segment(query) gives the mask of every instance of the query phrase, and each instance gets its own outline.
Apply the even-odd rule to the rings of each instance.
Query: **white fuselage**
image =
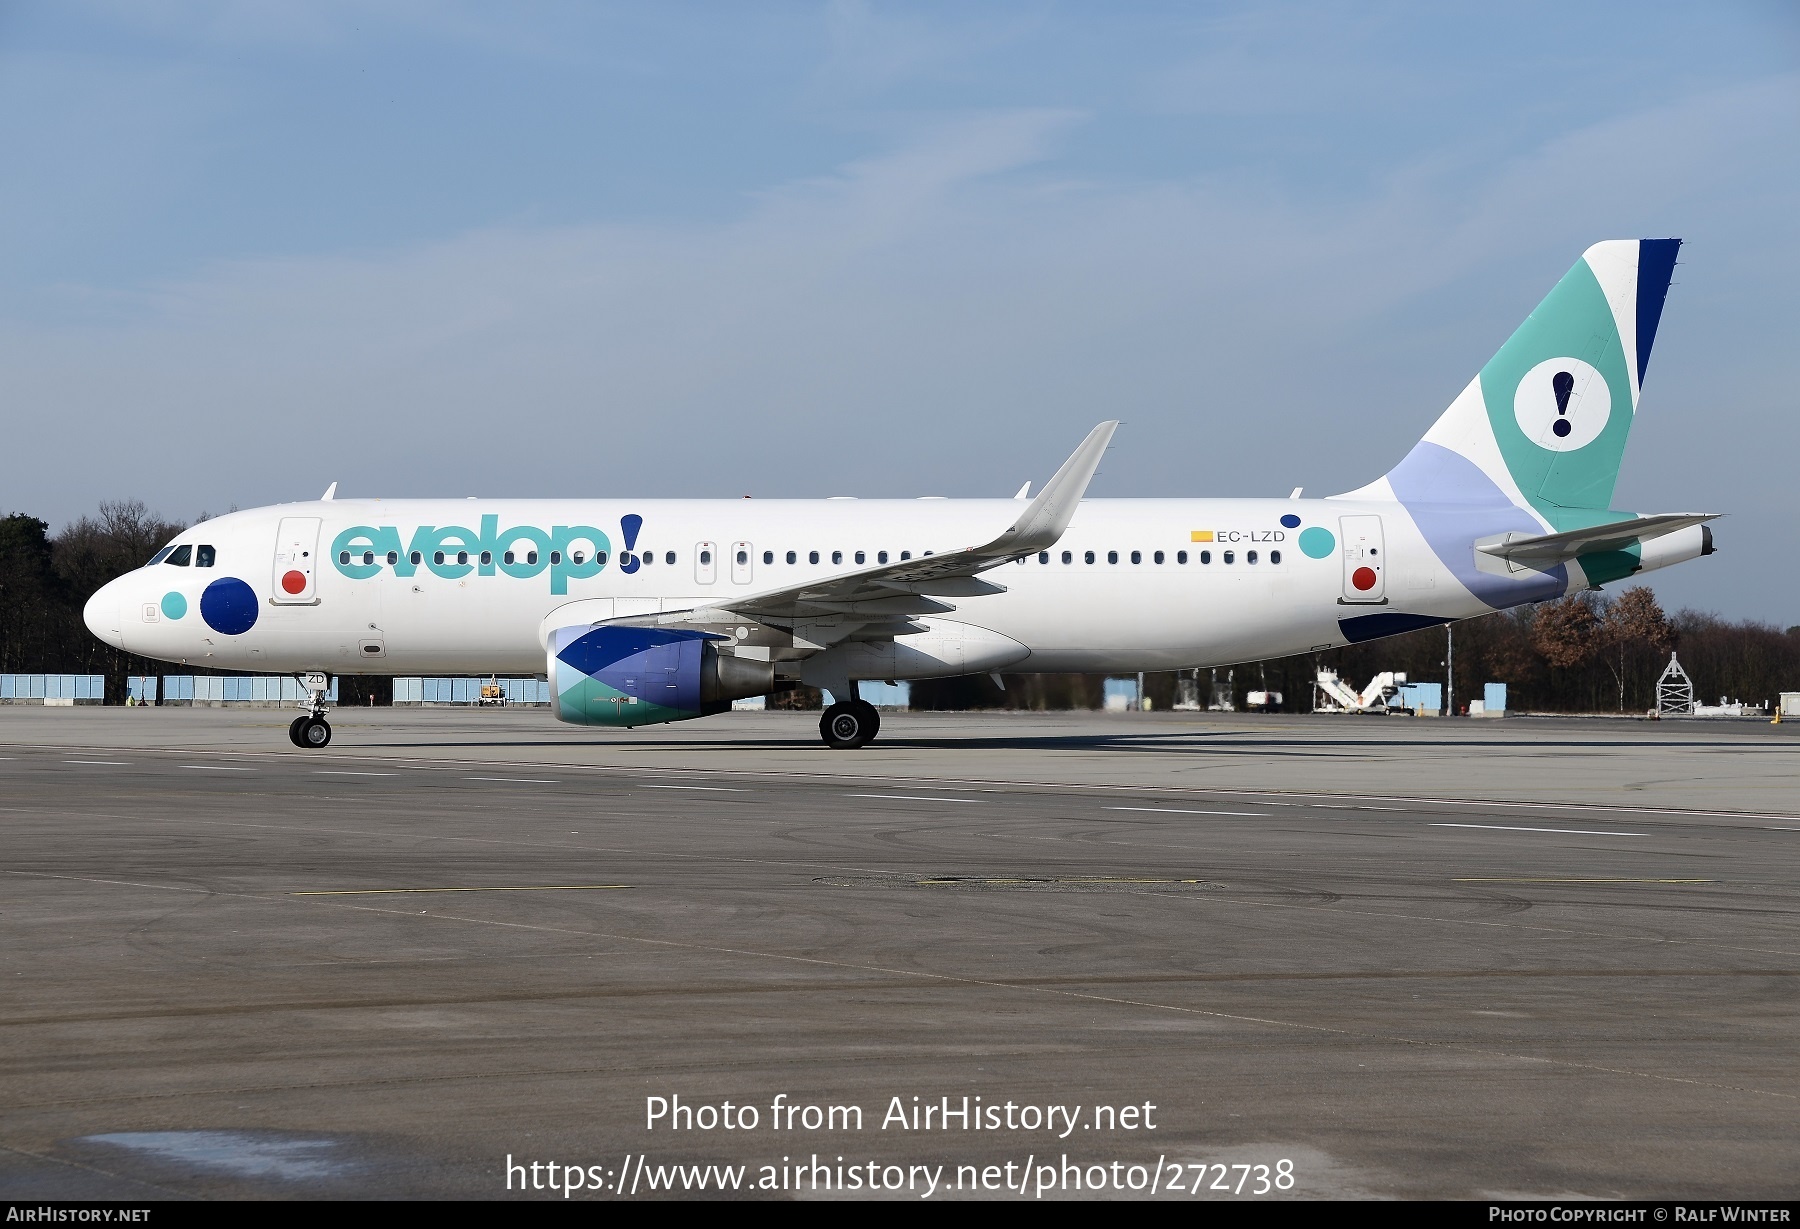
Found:
[[[105,586],[88,606],[89,623],[102,637],[134,653],[173,662],[249,671],[408,674],[542,673],[546,665],[539,627],[557,608],[586,599],[617,599],[620,615],[712,605],[902,557],[949,553],[991,539],[1023,506],[1012,500],[743,500],[342,500],[283,505],[231,514],[187,529],[175,542],[196,547],[187,566],[149,565]],[[1030,651],[1006,669],[1032,672],[1156,670],[1241,662],[1345,644],[1344,619],[1394,612],[1451,620],[1489,611],[1440,563],[1400,504],[1341,500],[1084,500],[1056,547],[984,573],[1007,592],[945,601],[957,609],[932,618],[995,632]],[[208,614],[208,588],[223,577],[241,581],[255,597],[253,614],[218,620]],[[298,595],[283,591],[283,578],[303,553],[307,582]],[[1376,584],[1360,590],[1351,579],[1360,567],[1375,573]],[[642,522],[627,552],[623,522]]]

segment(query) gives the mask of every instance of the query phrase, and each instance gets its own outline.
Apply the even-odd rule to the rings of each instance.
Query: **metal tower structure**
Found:
[[[1678,661],[1675,653],[1671,652],[1670,660],[1657,682],[1656,695],[1656,712],[1659,716],[1666,714],[1692,714],[1694,710],[1694,684]]]

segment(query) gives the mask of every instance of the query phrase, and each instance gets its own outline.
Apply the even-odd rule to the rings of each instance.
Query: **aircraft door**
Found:
[[[274,554],[271,587],[271,599],[274,604],[297,605],[318,604],[317,587],[318,545],[321,517],[284,517],[279,524]]]
[[[752,583],[754,545],[746,541],[732,543],[732,583],[746,585]]]
[[[1386,555],[1380,516],[1375,515],[1341,516],[1340,523],[1343,572],[1341,603],[1349,604],[1385,604]]]
[[[698,584],[709,585],[715,583],[717,578],[717,546],[715,542],[703,541],[695,545],[695,579]]]

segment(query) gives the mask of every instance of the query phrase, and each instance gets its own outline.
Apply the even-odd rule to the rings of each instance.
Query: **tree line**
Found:
[[[1401,670],[1414,682],[1444,682],[1453,642],[1456,707],[1480,697],[1483,682],[1507,683],[1509,710],[1552,712],[1642,712],[1654,706],[1656,679],[1675,650],[1704,703],[1727,697],[1757,704],[1800,689],[1800,628],[1725,619],[1692,609],[1666,615],[1649,587],[1637,586],[1613,594],[1588,592],[1529,607],[1342,648],[1199,672],[1201,704],[1210,700],[1214,678],[1241,709],[1250,690],[1281,692],[1285,711],[1308,711],[1316,670],[1331,668],[1358,687],[1381,670]],[[153,513],[139,500],[109,501],[52,536],[46,521],[21,513],[0,517],[0,673],[103,674],[109,703],[123,702],[128,675],[166,673],[171,666],[107,646],[88,631],[81,615],[88,598],[108,581],[144,564],[159,547],[187,527]],[[910,702],[915,709],[1007,708],[1040,710],[1102,707],[1104,675],[1003,675],[1004,689],[985,676],[913,682]],[[1145,694],[1159,710],[1173,706],[1180,680],[1177,671],[1146,674]],[[388,680],[345,680],[339,689],[342,702],[389,701]],[[816,707],[817,692],[805,687],[777,698],[780,707]]]
[[[105,674],[107,702],[121,703],[126,693],[125,679],[132,674],[160,674],[171,667],[111,647],[90,634],[81,616],[88,598],[107,582],[146,563],[156,550],[187,526],[151,513],[140,500],[102,502],[97,516],[83,516],[52,537],[45,520],[19,513],[0,517],[0,673]]]

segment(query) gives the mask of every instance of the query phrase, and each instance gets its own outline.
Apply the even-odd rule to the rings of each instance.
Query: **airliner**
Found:
[[[819,729],[829,748],[861,748],[878,734],[880,713],[858,695],[858,683],[1008,672],[1138,672],[1224,665],[1333,648],[1548,600],[1712,553],[1711,514],[1639,514],[1609,507],[1680,244],[1676,239],[1606,241],[1589,248],[1393,470],[1362,488],[1321,499],[1083,499],[1118,423],[1100,422],[1034,497],[953,500],[385,499],[335,498],[236,512],[186,529],[142,567],[103,586],[85,606],[86,625],[108,645],[174,664],[298,675],[308,695],[289,732],[296,746],[321,749],[332,739],[325,701],[332,675],[545,674],[556,718],[579,725],[626,728],[698,718],[805,683],[831,695]]]

